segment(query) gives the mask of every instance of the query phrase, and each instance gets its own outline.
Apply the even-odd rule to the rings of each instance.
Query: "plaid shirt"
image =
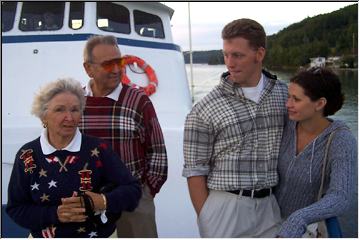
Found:
[[[285,103],[287,98],[287,85],[273,78],[265,77],[264,87],[258,104],[244,97],[242,90],[226,77],[230,74],[226,73],[222,75],[221,83],[217,86],[205,97],[193,107],[186,120],[184,134],[184,154],[185,162],[183,172],[183,177],[200,176],[207,176],[207,185],[209,189],[222,190],[259,189],[275,186],[278,182],[277,167],[277,162],[281,139],[286,117]]]
[[[157,118],[155,110],[149,98],[143,92],[130,87],[126,85],[123,85],[117,102],[112,99],[107,97],[95,97],[87,96],[85,110],[80,124],[80,128],[83,134],[99,137],[110,142],[115,152],[117,153],[134,176],[142,183],[146,182],[150,189],[153,196],[158,192],[166,180],[168,167],[166,149],[161,128]]]

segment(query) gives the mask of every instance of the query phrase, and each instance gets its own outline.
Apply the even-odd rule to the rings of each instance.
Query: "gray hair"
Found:
[[[110,45],[119,48],[117,43],[117,39],[114,36],[110,35],[95,35],[93,36],[92,36],[88,39],[86,44],[84,50],[83,54],[84,62],[92,62],[93,60],[93,56],[92,52],[95,47],[100,44]]]
[[[68,92],[74,95],[79,99],[80,105],[80,112],[82,113],[85,107],[85,103],[84,90],[79,82],[71,78],[63,78],[49,83],[40,88],[39,92],[35,94],[34,101],[33,99],[32,109],[31,113],[36,116],[42,120],[47,110],[49,102],[58,94]]]

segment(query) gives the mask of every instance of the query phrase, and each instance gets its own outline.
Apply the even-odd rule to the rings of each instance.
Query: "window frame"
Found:
[[[68,27],[72,30],[79,30],[83,28],[85,24],[85,3],[87,2],[69,2],[69,12],[68,16],[69,14]],[[72,26],[72,22],[70,21],[74,20],[71,18],[72,8],[72,6],[75,6],[72,4],[76,4],[77,3],[81,4],[80,9],[81,7],[80,11],[80,15],[82,15],[82,23],[80,27],[78,28],[73,28]]]
[[[2,2],[1,11],[1,20],[2,24],[7,22],[8,19],[5,20],[5,21],[2,19],[6,17],[6,14],[4,17],[3,11],[4,9],[3,4],[14,4],[14,9],[10,9],[14,11],[9,12],[11,15],[13,12],[13,15],[9,17],[12,18],[8,20],[10,20],[9,28],[3,28],[3,24],[2,27],[1,32],[3,33],[11,31],[14,27],[15,23],[16,12],[18,7],[18,2],[16,1],[14,2]]]
[[[135,9],[134,8],[133,13],[134,29],[137,34],[142,37],[144,37],[156,39],[165,39],[166,37],[164,29],[164,26],[162,18],[158,15],[140,10],[139,9]],[[139,29],[139,32],[137,28],[136,16],[138,11],[138,14],[142,14],[150,16],[150,15],[159,20],[159,22],[154,23],[156,24],[160,24],[160,31],[161,35],[159,36],[156,35],[158,34],[154,34],[154,36],[149,36],[140,33],[141,29],[145,28],[146,26],[143,27]],[[145,25],[149,25],[152,23],[145,23],[147,24],[142,24]],[[153,28],[152,26],[152,30],[153,29],[157,30],[159,28]],[[147,27],[149,31],[151,29],[151,27]]]
[[[18,26],[18,29],[23,32],[37,32],[52,31],[56,31],[60,30],[64,27],[65,9],[65,2],[55,2],[57,1],[51,2],[30,2],[23,1],[22,4]],[[56,22],[60,24],[53,29],[48,28],[46,29],[42,28],[42,23],[45,22],[44,17],[45,13],[49,13],[62,20]],[[44,5],[49,3],[52,4],[58,4],[59,9],[55,11],[51,11],[47,10],[43,12],[41,12],[41,8],[45,9]],[[38,10],[29,13],[25,12],[24,14],[24,7],[28,7],[27,5],[31,6],[31,4],[39,6],[41,4],[45,4],[40,8],[34,8]],[[23,27],[22,22],[23,20],[27,20],[32,21],[34,25],[32,29],[27,30]],[[38,29],[35,28],[35,18],[38,18],[37,23],[39,26],[39,22],[41,28],[37,27]],[[24,15],[28,15],[31,16],[25,19]],[[32,20],[31,18],[30,18],[33,14]],[[59,14],[59,16],[55,15]],[[37,15],[34,14],[37,13]]]
[[[130,10],[125,6],[120,4],[116,4],[112,2],[96,2],[96,25],[98,28],[99,29],[106,32],[110,32],[124,34],[130,35],[132,31],[131,27],[131,23]],[[127,24],[128,28],[128,32],[122,32],[115,30],[117,29],[112,30],[100,27],[99,26],[99,19],[103,19],[101,18],[99,18],[99,4],[112,4],[120,8],[122,8],[127,11],[127,20],[128,20]],[[107,20],[110,18],[102,18]],[[120,23],[122,22],[118,22],[116,23]],[[106,27],[109,28],[110,26]]]

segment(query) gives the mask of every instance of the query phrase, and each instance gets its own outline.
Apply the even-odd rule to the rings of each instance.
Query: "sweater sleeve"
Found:
[[[139,200],[141,196],[141,188],[139,183],[137,179],[131,175],[130,171],[126,168],[125,164],[121,161],[116,153],[108,146],[104,153],[103,159],[104,169],[104,175],[106,183],[112,183],[118,186],[111,191],[105,194],[107,201],[107,209],[111,212],[118,213],[124,211],[132,211],[138,206]]]
[[[8,190],[8,201],[6,211],[11,218],[19,225],[32,231],[44,229],[52,224],[58,224],[59,222],[57,215],[57,205],[40,205],[34,202],[31,195],[30,175],[38,172],[29,171],[25,166],[24,161],[20,159],[21,151],[19,151],[16,156],[12,172],[10,179]]]
[[[147,96],[142,96],[145,98],[145,102],[143,110],[143,118],[145,130],[145,141],[144,145],[146,160],[146,182],[148,185],[153,196],[160,191],[161,188],[167,179],[168,169],[168,162],[166,149],[164,140],[162,130],[157,118],[155,110],[150,100]]]
[[[355,188],[355,164],[357,160],[357,144],[356,140],[349,131],[342,131],[335,134],[329,149],[329,154],[328,159],[330,166],[330,179],[329,186],[324,196],[318,201],[304,208],[298,210],[293,213],[286,219],[282,225],[278,235],[282,237],[301,237],[306,230],[307,225],[326,219],[333,216],[338,216],[344,213],[349,207],[351,203],[351,197]]]

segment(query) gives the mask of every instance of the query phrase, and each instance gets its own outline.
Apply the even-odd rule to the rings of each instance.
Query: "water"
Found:
[[[335,70],[339,77],[342,84],[343,92],[345,96],[345,101],[342,109],[335,114],[332,118],[345,121],[350,128],[355,137],[358,138],[358,70]],[[195,64],[194,63],[193,68],[194,83],[193,81],[194,104],[200,100],[218,84],[222,73],[226,71],[225,65],[217,65]],[[343,233],[343,237],[353,238],[352,237],[358,238],[358,209],[357,198],[358,194],[357,189],[357,165],[356,167],[356,191],[353,196],[351,208],[344,215],[339,218]],[[276,70],[270,70],[271,73],[276,74],[278,78],[288,83],[290,78],[294,75],[295,70],[280,71]],[[190,67],[187,63],[186,68],[188,76],[190,89],[191,88],[190,77]]]

